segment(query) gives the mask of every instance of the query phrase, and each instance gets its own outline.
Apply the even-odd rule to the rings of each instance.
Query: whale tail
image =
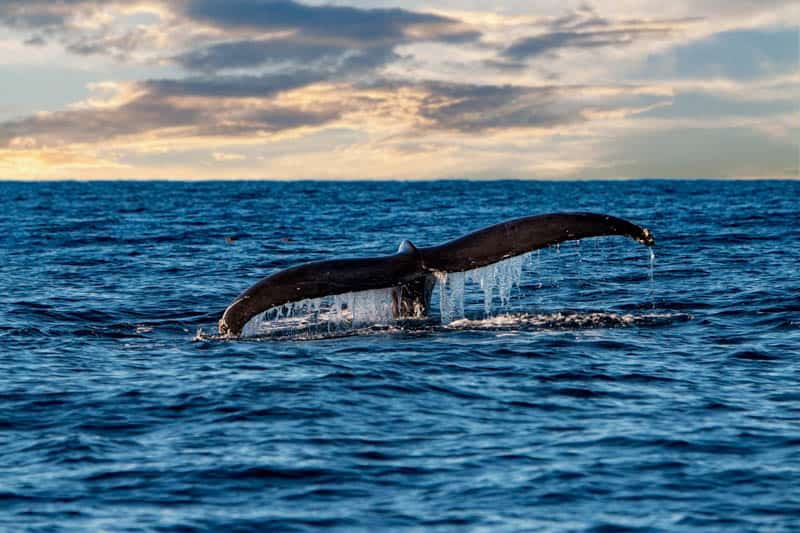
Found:
[[[308,263],[277,272],[263,279],[242,293],[228,306],[219,322],[219,331],[221,335],[238,336],[247,322],[256,315],[273,307],[306,299],[374,289],[393,288],[393,309],[395,316],[425,316],[429,312],[431,295],[435,282],[435,272],[460,272],[482,267],[502,260],[566,241],[591,237],[617,235],[629,237],[647,246],[653,246],[655,242],[651,232],[626,220],[606,215],[590,213],[556,213],[519,218],[482,229],[438,246],[418,248],[408,241],[403,241],[394,255],[373,258],[332,260]]]

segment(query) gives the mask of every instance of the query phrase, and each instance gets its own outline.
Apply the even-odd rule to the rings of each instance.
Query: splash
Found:
[[[528,253],[513,257],[471,271],[452,273],[436,272],[435,275],[439,283],[440,307],[441,321],[446,324],[464,317],[464,304],[465,282],[470,281],[477,283],[483,292],[485,316],[491,316],[495,300],[498,300],[501,307],[505,307],[509,304],[514,287],[519,287],[526,264],[530,264],[532,255]]]
[[[255,316],[246,323],[242,331],[242,337],[266,336],[292,334],[300,332],[321,332],[334,333],[355,328],[369,324],[388,324],[394,322],[394,288],[381,289],[355,292],[298,301],[271,308]]]
[[[345,321],[335,326],[331,325],[291,329],[287,327],[285,321],[274,321],[263,324],[263,329],[258,333],[242,336],[249,340],[258,341],[284,340],[303,341],[317,340],[356,335],[362,336],[396,334],[401,332],[405,335],[424,335],[441,331],[492,331],[504,335],[522,332],[572,331],[590,329],[601,329],[635,327],[661,327],[680,322],[692,321],[694,316],[684,313],[653,313],[637,314],[600,311],[560,311],[549,313],[520,313],[498,314],[481,319],[461,318],[439,325],[428,321],[392,322],[381,325],[374,324],[357,326]],[[202,329],[198,329],[193,341],[205,341],[226,339],[220,335],[205,333]]]
[[[677,322],[691,320],[692,316],[688,314],[660,313],[637,314],[596,311],[583,312],[563,311],[562,312],[535,314],[526,313],[518,314],[503,314],[483,319],[475,319],[462,318],[449,323],[443,328],[461,330],[524,330],[563,329],[572,330],[588,328],[610,328],[634,326],[659,326]]]

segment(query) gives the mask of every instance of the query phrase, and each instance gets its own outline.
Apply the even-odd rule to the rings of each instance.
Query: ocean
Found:
[[[600,182],[472,181],[400,182],[0,182],[0,529],[11,531],[377,531],[797,531],[800,519],[800,181],[651,181]],[[528,255],[507,300],[491,294],[488,308],[480,284],[466,278],[462,314],[444,319],[436,295],[430,320],[407,324],[380,321],[232,340],[215,336],[217,320],[236,295],[270,272],[311,260],[391,254],[403,238],[427,247],[510,218],[557,211],[595,211],[625,218],[650,229],[656,238],[654,261],[646,248],[628,239],[607,237],[569,242]]]

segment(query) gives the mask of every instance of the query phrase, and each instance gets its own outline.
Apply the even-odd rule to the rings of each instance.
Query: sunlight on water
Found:
[[[245,531],[254,530],[369,530],[800,531],[800,469],[799,412],[800,278],[797,274],[800,181],[645,180],[601,182],[488,181],[406,182],[1,182],[0,249],[0,354],[2,433],[0,440],[0,531],[175,530]],[[216,333],[221,311],[261,270],[319,257],[368,256],[407,235],[431,245],[505,218],[584,206],[627,216],[652,228],[659,239],[654,308],[647,297],[649,252],[630,240],[610,236],[581,240],[578,265],[575,244],[534,251],[507,308],[500,308],[500,290],[492,290],[492,316],[484,317],[484,291],[464,273],[463,318],[440,324],[438,287],[427,319],[389,321],[389,294],[371,296],[383,323],[346,329],[324,321],[361,319],[373,312],[350,295],[282,307],[250,324],[250,333],[268,318],[287,325],[317,324],[305,330],[238,339]]]

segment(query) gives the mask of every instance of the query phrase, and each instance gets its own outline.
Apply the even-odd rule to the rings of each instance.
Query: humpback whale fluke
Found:
[[[228,306],[219,322],[219,331],[221,335],[238,336],[247,322],[256,315],[273,307],[306,299],[374,289],[394,288],[395,316],[418,316],[427,314],[436,272],[461,272],[485,266],[502,260],[566,241],[592,237],[617,235],[629,237],[649,247],[654,245],[654,238],[649,231],[625,220],[608,215],[589,213],[557,213],[532,216],[512,220],[488,227],[438,246],[418,248],[408,241],[403,241],[396,254],[373,258],[328,260],[303,264],[270,275],[243,292]]]

